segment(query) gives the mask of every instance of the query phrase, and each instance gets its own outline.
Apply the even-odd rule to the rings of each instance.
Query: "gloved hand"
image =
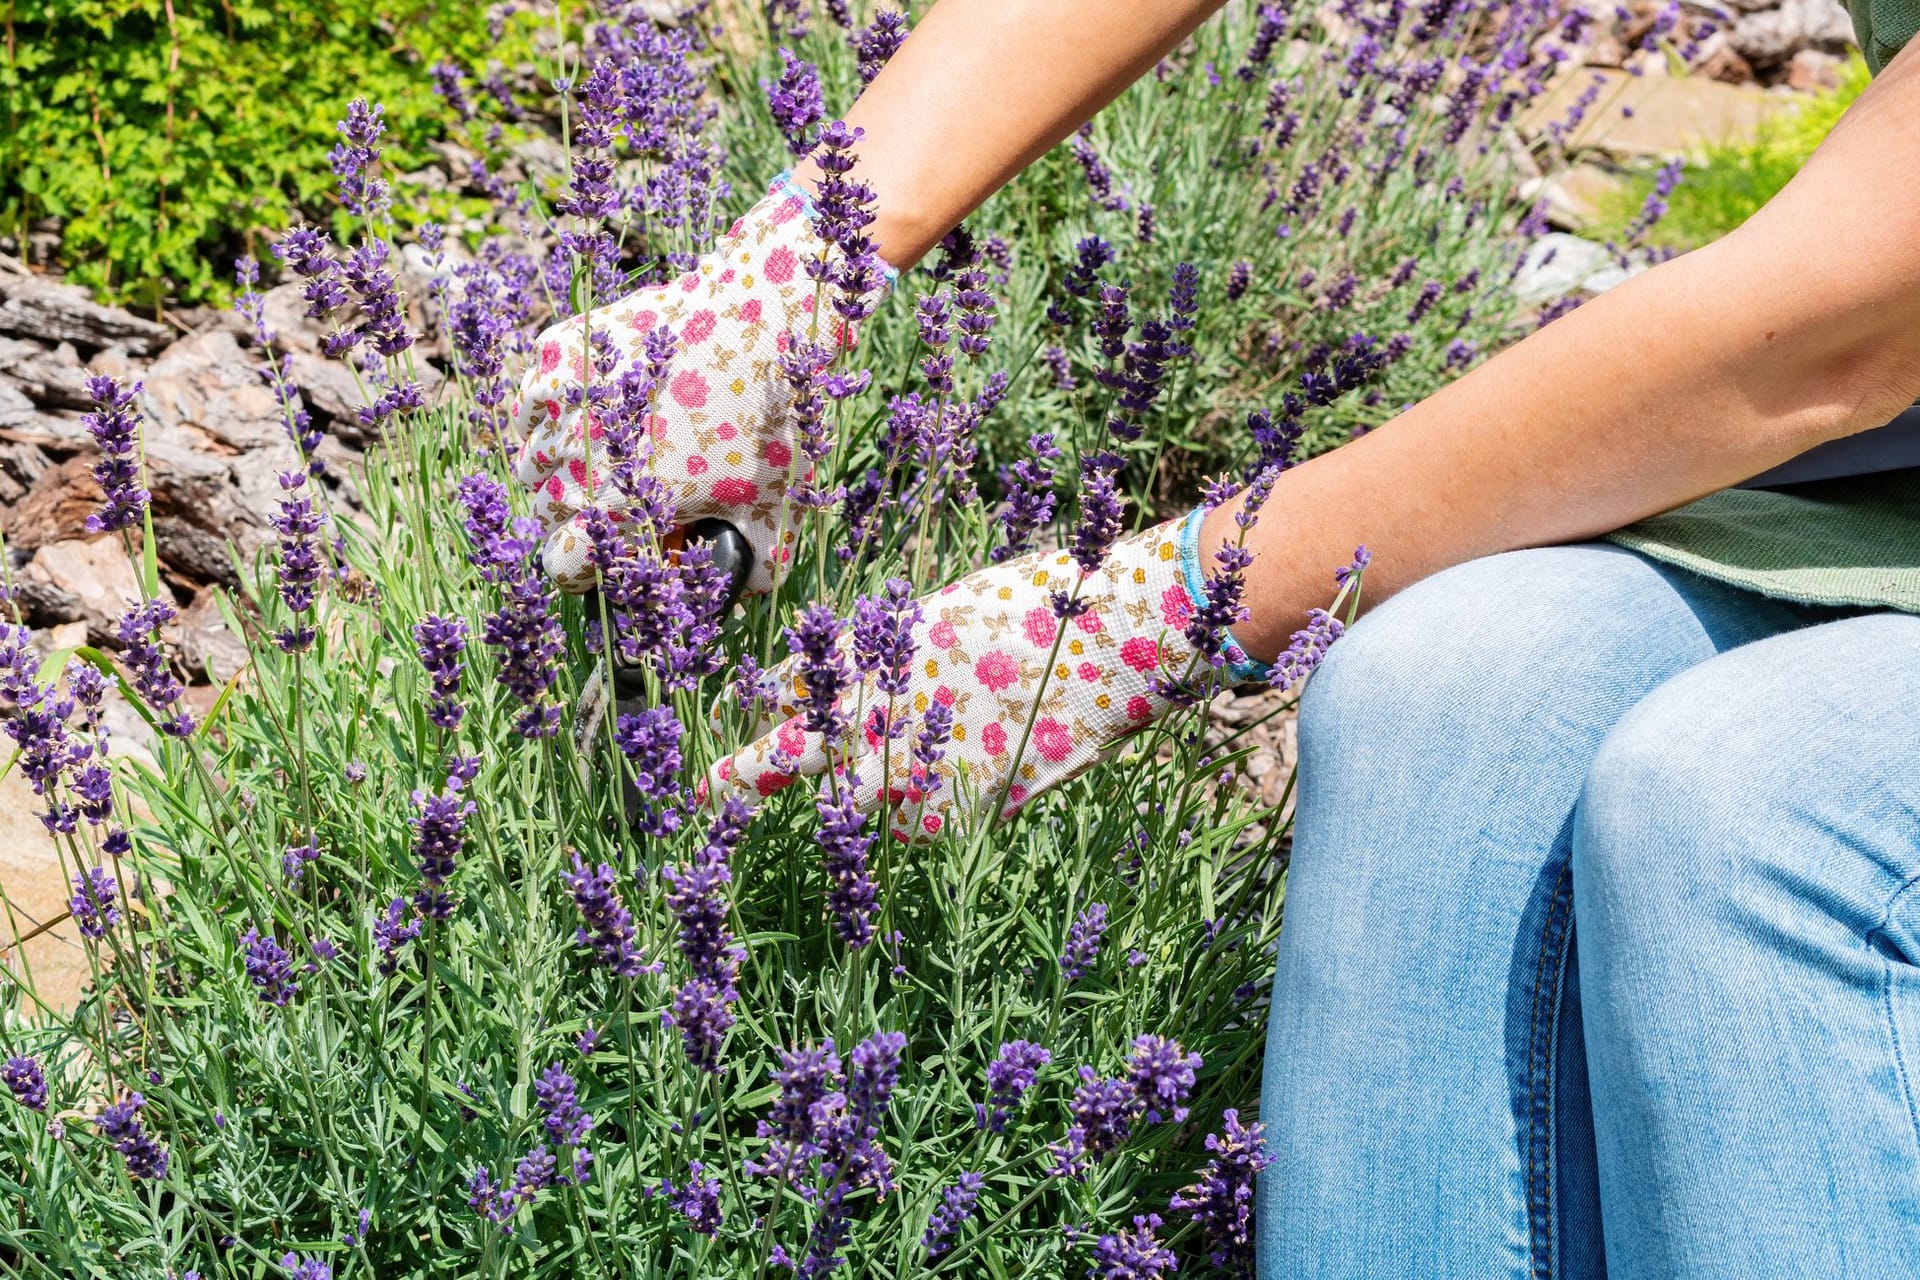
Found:
[[[788,484],[807,479],[789,413],[792,392],[776,364],[790,333],[813,334],[816,285],[805,266],[828,250],[812,225],[809,197],[784,175],[695,268],[666,286],[638,292],[590,312],[593,330],[608,335],[620,363],[614,374],[646,362],[645,341],[658,326],[670,327],[676,351],[654,395],[650,472],[671,487],[682,528],[708,517],[723,519],[743,534],[754,555],[746,592],[768,592],[790,564],[795,521],[785,509]],[[532,512],[549,531],[543,554],[545,569],[564,590],[577,594],[593,586],[594,575],[580,511],[593,501],[610,508],[619,505],[601,431],[582,432],[581,410],[568,402],[587,374],[586,314],[555,325],[541,336],[515,403],[516,477],[532,491]],[[828,346],[851,337],[823,304],[816,341]]]
[[[803,778],[849,771],[858,778],[855,803],[863,813],[876,810],[883,786],[894,833],[902,839],[929,839],[962,814],[1009,818],[1033,797],[1078,775],[1108,750],[1173,708],[1167,682],[1204,690],[1215,674],[1188,632],[1207,586],[1198,555],[1199,512],[1117,542],[1098,571],[1084,577],[1068,551],[1040,553],[984,569],[917,601],[866,601],[838,645],[848,678],[834,705],[850,732],[819,731],[821,707],[808,701],[799,653],[771,672],[774,697],[754,741],[716,765],[707,783],[716,795],[733,792],[753,803]],[[1227,642],[1225,678],[1233,683],[1265,673]],[[1051,601],[1060,591],[1087,607],[1075,616],[1059,619]],[[887,642],[886,614],[911,638],[910,648]],[[801,634],[821,652],[832,638]]]

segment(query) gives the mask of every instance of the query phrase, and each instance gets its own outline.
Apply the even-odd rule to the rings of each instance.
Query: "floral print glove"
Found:
[[[709,786],[756,802],[805,777],[856,776],[855,803],[863,813],[878,808],[882,785],[896,836],[927,839],[964,814],[994,813],[1004,822],[1033,797],[1080,774],[1105,752],[1172,709],[1171,685],[1204,685],[1212,674],[1207,657],[1197,656],[1196,635],[1206,642],[1209,623],[1195,614],[1206,587],[1197,555],[1198,512],[1117,542],[1100,568],[1084,576],[1068,551],[1040,553],[984,569],[915,602],[897,579],[883,596],[861,601],[850,623],[840,627],[825,609],[804,615],[788,635],[796,655],[770,673],[773,697],[758,738],[714,767]],[[1265,674],[1228,642],[1222,656],[1228,680],[1235,682]],[[1069,603],[1064,620],[1055,602]]]
[[[665,286],[641,291],[590,312],[594,331],[609,335],[619,363],[608,384],[629,368],[649,365],[648,339],[663,325],[672,331],[672,356],[654,390],[650,471],[674,492],[680,526],[715,516],[738,528],[753,550],[746,592],[769,591],[790,563],[794,524],[785,502],[789,484],[804,479],[789,410],[792,391],[777,366],[791,334],[811,335],[817,289],[805,266],[828,251],[814,230],[808,195],[784,174],[694,269]],[[598,425],[583,426],[578,397],[586,369],[585,315],[568,319],[543,333],[514,405],[517,479],[531,491],[533,512],[548,532],[543,554],[545,569],[565,591],[579,594],[595,583],[581,510],[594,502],[617,507],[603,433]],[[839,323],[824,306],[821,326]],[[662,336],[654,336],[656,364]]]

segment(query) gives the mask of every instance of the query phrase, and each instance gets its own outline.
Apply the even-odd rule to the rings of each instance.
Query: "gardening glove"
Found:
[[[674,353],[654,392],[649,469],[673,494],[680,527],[715,518],[739,530],[752,554],[744,590],[764,594],[786,573],[796,522],[785,508],[788,485],[807,479],[790,412],[792,393],[776,362],[792,334],[810,336],[817,289],[805,266],[829,250],[815,231],[810,198],[788,175],[782,175],[706,257],[679,279],[591,310],[593,330],[610,338],[619,365],[595,384],[610,385],[627,369],[647,367],[646,339],[659,325],[671,328]],[[512,412],[519,446],[514,473],[531,492],[533,513],[547,530],[543,566],[564,591],[578,595],[594,584],[582,509],[593,502],[617,510],[603,429],[568,400],[587,378],[587,314],[550,327],[536,342],[537,360],[524,377]],[[852,330],[823,307],[817,342],[852,344]]]
[[[802,655],[771,671],[773,699],[756,738],[711,771],[709,789],[756,802],[805,777],[856,776],[855,803],[864,814],[884,807],[900,839],[929,839],[958,817],[990,812],[1003,822],[1034,797],[1075,777],[1107,752],[1175,707],[1179,687],[1204,692],[1216,674],[1187,632],[1207,586],[1199,563],[1199,513],[1123,539],[1093,574],[1083,574],[1068,551],[1040,553],[984,569],[909,605],[911,648],[895,666],[861,639],[863,611],[886,608],[886,600],[865,602],[839,646],[851,674],[836,704],[851,731],[829,747],[829,735],[810,729]],[[1231,684],[1266,674],[1222,634],[1221,671]],[[1063,621],[1052,605],[1063,593],[1073,606]]]

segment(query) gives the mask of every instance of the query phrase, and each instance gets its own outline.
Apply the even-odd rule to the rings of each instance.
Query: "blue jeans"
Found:
[[[1324,1277],[1823,1279],[1920,1275],[1920,615],[1813,610],[1739,591],[1606,545],[1508,553],[1441,573],[1384,604],[1337,644],[1305,694],[1300,725],[1301,787],[1260,1113],[1274,1160],[1258,1187],[1259,1275],[1265,1280]]]

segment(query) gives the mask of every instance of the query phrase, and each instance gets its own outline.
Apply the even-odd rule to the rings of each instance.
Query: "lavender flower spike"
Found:
[[[27,1056],[14,1056],[8,1058],[0,1072],[0,1079],[3,1079],[12,1095],[21,1106],[37,1112],[45,1112],[48,1094],[43,1071],[37,1060]]]
[[[1036,1082],[1038,1070],[1051,1062],[1051,1052],[1039,1044],[1023,1040],[1016,1040],[1001,1044],[998,1056],[987,1069],[988,1104],[976,1104],[976,1126],[995,1133],[1003,1132],[1011,1111],[1018,1107],[1024,1094]]]
[[[1207,1137],[1206,1148],[1211,1153],[1200,1180],[1173,1194],[1169,1207],[1188,1216],[1203,1229],[1211,1250],[1209,1257],[1213,1265],[1237,1275],[1252,1274],[1252,1203],[1255,1180],[1273,1159],[1264,1147],[1261,1124],[1243,1125],[1236,1110],[1229,1109],[1224,1111],[1222,1132]]]
[[[117,885],[115,879],[99,866],[74,874],[72,882],[73,894],[69,903],[69,912],[82,935],[94,939],[103,938],[111,927],[118,923],[121,917],[116,905]]]
[[[1073,983],[1093,969],[1098,957],[1102,936],[1107,926],[1108,907],[1096,901],[1080,912],[1070,927],[1066,949],[1059,959],[1062,981]]]
[[[430,614],[412,628],[418,657],[431,682],[432,696],[427,713],[430,723],[450,732],[458,728],[464,716],[464,708],[458,699],[462,673],[461,658],[467,643],[467,627],[464,619]]]
[[[168,1151],[146,1132],[139,1115],[145,1104],[145,1098],[138,1092],[132,1092],[105,1108],[94,1121],[103,1136],[114,1143],[116,1149],[125,1159],[128,1173],[134,1178],[156,1181],[165,1178],[169,1165]]]
[[[660,965],[647,965],[644,955],[635,943],[636,930],[631,913],[621,902],[615,890],[616,871],[612,866],[604,863],[590,869],[576,852],[572,860],[572,871],[566,878],[569,889],[585,922],[576,932],[576,944],[593,952],[595,963],[606,967],[617,977],[630,980],[650,971],[657,972]]]
[[[978,1172],[963,1172],[953,1185],[945,1189],[940,1206],[935,1209],[922,1236],[922,1247],[929,1259],[937,1258],[952,1248],[954,1234],[973,1216],[984,1179]]]
[[[1159,1242],[1154,1233],[1163,1223],[1158,1214],[1134,1216],[1132,1229],[1100,1236],[1094,1245],[1094,1260],[1090,1275],[1095,1280],[1161,1280],[1176,1268],[1178,1260],[1173,1251]]]
[[[271,935],[261,935],[256,928],[250,927],[240,938],[245,969],[251,983],[256,987],[261,1001],[276,1007],[285,1007],[299,991],[298,984],[292,980],[292,961],[288,954]]]
[[[139,414],[133,404],[143,384],[123,388],[115,378],[100,376],[88,379],[87,390],[95,411],[83,416],[82,423],[102,453],[102,460],[93,467],[93,475],[104,494],[103,509],[87,517],[86,526],[92,532],[118,531],[140,524],[152,498],[149,492],[140,485],[138,448]]]

